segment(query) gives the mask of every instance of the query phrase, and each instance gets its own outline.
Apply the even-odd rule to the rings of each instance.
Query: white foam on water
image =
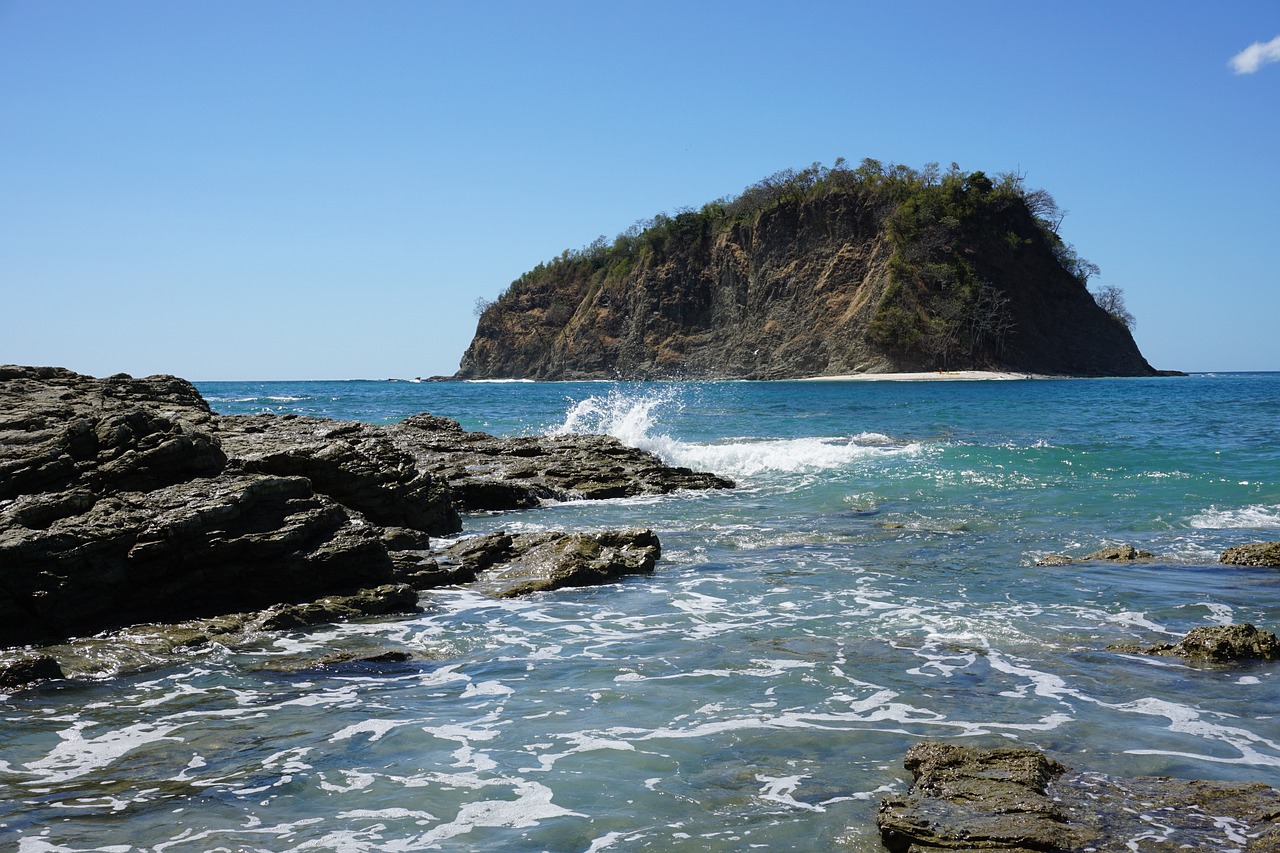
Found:
[[[1280,505],[1252,505],[1241,508],[1220,509],[1215,505],[1190,517],[1187,522],[1192,527],[1202,529],[1271,529],[1280,528]]]
[[[387,847],[388,850],[409,850],[438,847],[439,842],[466,834],[479,827],[497,827],[526,828],[536,826],[542,821],[562,817],[587,817],[582,814],[555,805],[552,801],[553,793],[551,789],[538,783],[514,779],[517,800],[485,800],[466,803],[462,806],[454,820],[433,829],[422,836]]]
[[[680,441],[661,431],[661,410],[683,408],[682,390],[673,387],[641,392],[612,391],[602,396],[593,396],[570,404],[562,423],[548,430],[549,435],[584,434],[606,434],[616,437],[625,444],[654,453],[666,463],[738,478],[749,478],[768,473],[806,473],[842,468],[868,458],[917,453],[921,447],[918,443],[902,444],[883,434],[872,432],[840,437],[812,437],[785,439],[740,437],[709,444]]]
[[[808,776],[804,775],[798,775],[783,777],[773,777],[757,774],[756,780],[765,783],[761,790],[759,795],[761,799],[778,803],[793,808],[818,812],[827,811],[821,806],[794,800],[793,793]]]
[[[25,764],[25,770],[36,777],[26,784],[54,784],[80,777],[108,766],[121,757],[147,744],[163,741],[181,742],[182,738],[172,735],[182,726],[141,723],[112,730],[96,737],[85,738],[83,732],[97,723],[89,720],[81,720],[58,733],[61,740],[44,758]]]
[[[570,755],[588,752],[603,751],[611,751],[632,752],[636,750],[636,746],[625,740],[600,737],[581,732],[557,736],[569,743],[570,747],[563,752],[537,755],[541,767],[535,768],[525,768],[521,771],[550,771],[557,761]]]
[[[421,722],[416,720],[396,720],[368,719],[344,728],[329,737],[329,743],[351,739],[356,735],[366,733],[370,735],[367,742],[377,742],[389,732],[401,727]]]
[[[1219,763],[1280,767],[1280,744],[1239,727],[1215,723],[1205,719],[1205,714],[1196,708],[1167,700],[1149,697],[1130,702],[1117,704],[1098,703],[1106,707],[1123,712],[1163,717],[1169,720],[1168,730],[1224,744],[1236,750],[1238,757],[1199,754],[1182,751],[1151,749],[1128,749],[1125,753],[1139,755],[1166,755]],[[1270,754],[1259,751],[1259,747],[1270,750]]]

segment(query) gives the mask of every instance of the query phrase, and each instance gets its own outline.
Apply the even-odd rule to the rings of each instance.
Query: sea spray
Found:
[[[919,442],[901,442],[881,433],[864,432],[851,436],[818,436],[784,439],[748,437],[729,437],[713,443],[680,441],[670,436],[662,427],[665,416],[685,408],[684,390],[677,386],[659,386],[641,390],[613,389],[603,395],[591,395],[579,401],[570,401],[563,422],[547,431],[551,435],[576,434],[608,434],[628,445],[654,453],[666,463],[704,470],[735,478],[756,478],[773,473],[809,473],[846,468],[854,463],[871,458],[918,453],[921,449]]]

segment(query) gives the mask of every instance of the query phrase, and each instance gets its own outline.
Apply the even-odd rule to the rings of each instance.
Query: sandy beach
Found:
[[[967,381],[990,380],[1014,380],[1047,378],[1036,374],[990,371],[964,370],[960,371],[940,371],[909,373],[868,373],[807,377],[799,381]]]

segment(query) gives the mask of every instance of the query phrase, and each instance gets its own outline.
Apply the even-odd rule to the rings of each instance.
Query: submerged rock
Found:
[[[1265,542],[1248,544],[1229,548],[1220,555],[1220,563],[1252,567],[1280,567],[1280,542]]]
[[[1036,559],[1035,565],[1046,567],[1063,566],[1096,561],[1119,562],[1131,562],[1151,559],[1154,555],[1150,552],[1136,548],[1130,545],[1107,546],[1080,558],[1073,558],[1069,556],[1056,554],[1046,555]]]
[[[1184,639],[1175,644],[1165,643],[1147,647],[1131,645],[1109,645],[1108,650],[1137,654],[1178,657],[1194,661],[1213,663],[1226,663],[1254,660],[1270,661],[1280,659],[1280,643],[1273,632],[1258,629],[1248,622],[1236,625],[1197,627],[1188,632]]]
[[[1082,560],[1087,561],[1103,561],[1124,562],[1148,559],[1153,558],[1153,553],[1138,549],[1130,545],[1119,545],[1106,547],[1086,555]]]
[[[941,743],[919,743],[909,749],[903,764],[915,777],[908,794],[884,798],[876,821],[883,843],[893,853],[926,853],[933,850],[1084,851],[1219,849],[1274,851],[1280,843],[1280,792],[1265,785],[1152,778],[1125,779],[1072,771],[1037,750],[1026,748],[976,749]],[[1153,824],[1161,828],[1158,840],[1151,837]]]
[[[498,532],[465,540],[446,550],[446,555],[458,563],[460,573],[472,575],[479,590],[493,597],[506,598],[562,588],[610,583],[628,574],[652,572],[661,552],[659,540],[651,530],[626,530],[591,534],[571,533],[543,533],[510,535]]]

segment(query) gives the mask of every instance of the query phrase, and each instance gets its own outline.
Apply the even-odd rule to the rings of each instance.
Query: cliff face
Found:
[[[980,172],[936,185],[907,187],[862,182],[820,192],[800,192],[746,212],[716,205],[661,220],[642,233],[621,236],[610,249],[600,243],[580,253],[568,253],[522,277],[482,314],[473,340],[462,360],[457,378],[606,379],[775,379],[855,373],[958,369],[992,369],[1070,375],[1152,375],[1126,327],[1097,306],[1079,276],[1067,269],[1077,258],[1031,213],[1023,193],[996,190]]]

